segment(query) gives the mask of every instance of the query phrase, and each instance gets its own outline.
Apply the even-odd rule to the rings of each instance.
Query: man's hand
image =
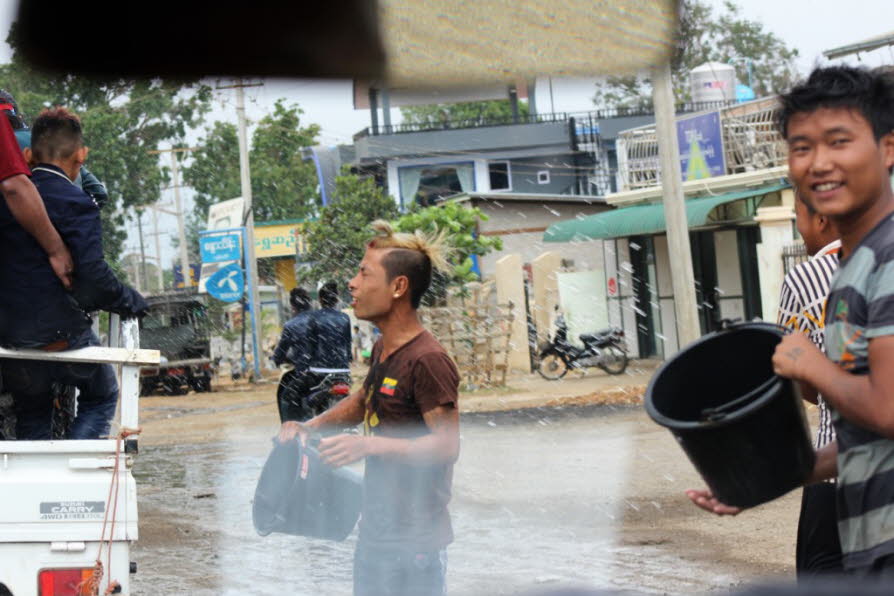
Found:
[[[726,515],[734,516],[741,512],[741,508],[726,505],[717,500],[713,495],[710,490],[703,490],[687,489],[686,494],[695,505],[707,511],[721,516]]]
[[[49,254],[49,259],[52,269],[67,291],[72,289],[73,282],[74,264],[70,253],[66,246],[62,244],[60,249],[53,254]]]
[[[282,423],[278,437],[279,443],[285,443],[293,439],[297,436],[302,445],[306,445],[307,440],[309,433],[308,429],[302,424],[296,421],[286,421]]]
[[[339,467],[353,463],[371,454],[370,449],[370,443],[372,437],[348,434],[342,434],[320,440],[318,449],[323,461],[333,467]]]
[[[776,348],[772,358],[773,372],[780,376],[800,381],[806,381],[809,370],[819,362],[825,361],[826,357],[822,353],[810,340],[805,334],[795,332],[785,335]]]

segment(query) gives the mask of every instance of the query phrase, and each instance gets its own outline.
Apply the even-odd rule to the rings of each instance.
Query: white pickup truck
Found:
[[[136,449],[136,437],[73,441],[0,441],[0,596],[86,596],[96,594],[130,594],[130,543],[138,538],[137,493],[131,469]],[[159,351],[138,349],[137,325],[125,321],[120,338],[113,338],[109,347],[92,347],[64,352],[49,353],[37,351],[0,349],[0,358],[29,359],[62,362],[91,362],[112,364],[118,368],[121,399],[112,432],[116,436],[123,429],[136,429],[138,423],[139,375],[141,366],[158,366]],[[101,576],[94,571],[101,562]]]

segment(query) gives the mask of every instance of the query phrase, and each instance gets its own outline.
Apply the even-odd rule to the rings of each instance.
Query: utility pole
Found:
[[[159,293],[164,292],[164,280],[162,264],[162,259],[160,239],[160,233],[158,227],[158,209],[152,209],[153,215],[153,232],[152,234],[155,238],[155,247],[157,268],[157,272],[159,288]]]
[[[146,268],[145,264],[146,258],[144,244],[142,224],[142,210],[136,209],[138,228],[140,255],[140,259],[138,280],[139,290],[141,291],[148,288],[148,284],[146,276]]]
[[[236,103],[240,165],[241,192],[244,203],[244,210],[243,219],[245,230],[247,254],[246,265],[246,275],[249,285],[250,310],[252,325],[253,365],[256,380],[260,378],[260,342],[261,318],[258,284],[259,284],[255,252],[254,231],[254,223],[252,207],[252,196],[247,137],[247,123],[245,113],[244,97],[243,88],[249,86],[260,86],[261,84],[244,84],[241,78],[236,78],[232,86],[218,87],[219,89],[234,88],[236,97]],[[243,328],[246,323],[243,319]]]
[[[179,253],[183,278],[184,289],[188,289],[191,284],[191,270],[189,266],[189,262],[185,232],[185,219],[182,207],[180,192],[179,175],[179,169],[177,159],[177,153],[193,151],[199,148],[194,147],[172,148],[163,150],[152,150],[147,153],[152,154],[171,153],[172,177],[172,187],[174,191],[175,201],[174,212],[158,209],[164,212],[176,215],[178,219],[178,235]]]
[[[661,176],[675,308],[678,343],[681,348],[700,337],[701,333],[696,302],[694,276],[685,202],[682,186],[679,149],[677,141],[674,100],[669,62],[653,69],[653,98],[661,171]]]

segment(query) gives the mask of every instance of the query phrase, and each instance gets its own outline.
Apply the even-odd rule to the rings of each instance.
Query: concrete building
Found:
[[[783,248],[795,241],[794,196],[787,181],[784,146],[774,126],[775,100],[770,98],[715,111],[716,130],[680,136],[683,160],[703,159],[701,170],[713,173],[713,162],[702,155],[720,156],[719,174],[692,178],[683,183],[696,284],[695,288],[703,333],[717,329],[722,319],[764,319],[774,322],[783,271]],[[624,327],[633,355],[666,357],[678,350],[670,261],[673,257],[668,251],[654,127],[644,127],[619,133],[620,191],[605,197],[614,210],[585,218],[561,222],[550,227],[543,237],[548,242],[578,241],[601,246],[604,257],[606,323]],[[682,138],[699,140],[684,148]]]

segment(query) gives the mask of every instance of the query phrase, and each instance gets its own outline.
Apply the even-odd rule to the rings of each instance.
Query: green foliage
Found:
[[[398,210],[393,198],[387,195],[383,189],[377,186],[373,178],[362,178],[344,171],[336,180],[333,202],[322,208],[318,219],[308,224],[306,230],[309,257],[312,261],[309,267],[298,273],[300,283],[334,280],[344,284],[353,277],[364,252],[364,247],[370,238],[369,225],[376,219],[392,220],[398,216]]]
[[[47,74],[34,70],[15,53],[11,64],[0,65],[0,77],[4,88],[13,94],[22,112],[32,120],[44,107],[58,105],[67,107],[79,115],[82,121],[86,143],[90,149],[87,166],[107,187],[111,201],[102,211],[105,253],[108,261],[115,265],[124,250],[124,214],[129,208],[148,204],[158,200],[162,186],[168,182],[165,172],[159,167],[159,156],[147,153],[160,145],[182,142],[187,130],[199,124],[209,108],[211,91],[209,87],[188,81],[172,81],[120,79],[98,80],[72,75]],[[7,41],[15,48],[17,40],[14,27]]]
[[[468,121],[470,123],[481,123],[487,121],[510,121],[512,117],[511,105],[509,100],[488,100],[486,101],[457,103],[451,104],[437,104],[418,106],[402,107],[401,112],[404,123],[434,126],[441,126],[448,122]],[[519,113],[521,117],[527,116],[529,112],[527,103],[519,101]]]
[[[301,150],[315,144],[321,128],[315,123],[303,127],[300,118],[303,111],[296,105],[286,106],[283,99],[276,101],[273,113],[267,115],[259,121],[252,135],[249,160],[252,182],[252,200],[253,214],[256,221],[309,218],[314,215],[318,206],[317,178],[313,163],[303,161]],[[210,204],[241,196],[238,141],[236,125],[216,121],[199,142],[200,149],[192,153],[192,162],[183,170],[184,182],[195,189],[196,217],[204,222]]]
[[[502,249],[502,241],[499,237],[479,235],[477,229],[479,221],[488,221],[488,216],[477,207],[469,208],[458,203],[448,202],[440,205],[423,208],[415,208],[402,216],[394,222],[395,230],[403,232],[413,232],[417,230],[433,233],[440,231],[446,231],[446,241],[451,250],[450,261],[454,267],[449,283],[464,283],[477,280],[477,276],[472,270],[473,264],[472,255],[484,256],[492,251]]]
[[[738,81],[746,85],[748,81],[747,59],[751,61],[753,89],[757,97],[776,94],[790,87],[798,75],[794,62],[798,54],[797,49],[789,47],[784,40],[764,28],[764,24],[743,17],[739,6],[733,1],[725,2],[724,9],[715,15],[711,6],[699,0],[682,0],[680,7],[680,18],[677,49],[671,66],[675,98],[679,102],[690,101],[689,71],[708,61],[729,63],[736,67]],[[651,108],[651,83],[649,77],[638,75],[620,77],[609,77],[603,84],[598,85],[594,103],[604,107],[621,106],[636,108]]]

